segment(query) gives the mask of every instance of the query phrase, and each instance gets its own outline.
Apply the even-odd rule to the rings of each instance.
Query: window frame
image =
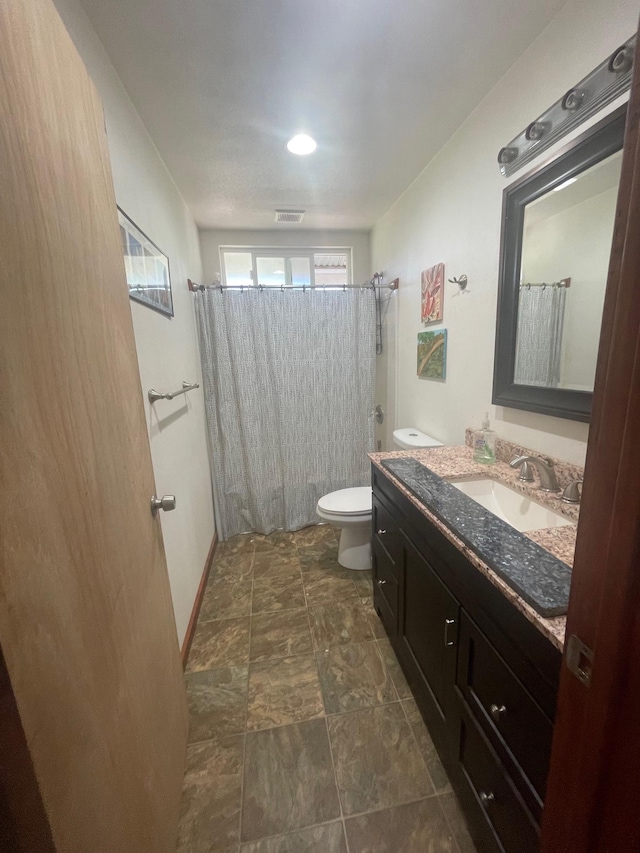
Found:
[[[257,280],[257,258],[284,258],[285,287],[293,287],[292,280],[291,258],[308,258],[310,266],[310,288],[315,288],[315,255],[322,254],[329,255],[333,254],[346,256],[346,274],[348,284],[352,284],[352,247],[282,247],[272,246],[266,247],[254,246],[226,245],[219,247],[220,268],[222,284],[233,288],[240,287],[239,285],[228,285],[227,281],[225,257],[225,253],[244,253],[251,254],[251,267],[250,276],[254,287],[260,284]],[[278,289],[281,285],[264,285],[265,288]],[[319,289],[331,288],[331,285],[318,285]],[[332,287],[340,287],[343,285],[335,285]]]

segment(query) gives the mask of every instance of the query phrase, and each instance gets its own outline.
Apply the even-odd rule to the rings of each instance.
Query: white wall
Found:
[[[352,248],[353,278],[355,284],[367,281],[372,275],[370,260],[370,232],[330,230],[290,229],[270,229],[268,230],[201,230],[200,241],[203,270],[203,281],[209,284],[220,271],[220,263],[219,250],[220,246],[248,246],[297,248],[308,247]]]
[[[617,186],[546,218],[525,227],[522,255],[522,282],[553,282],[570,276],[571,285],[566,294],[559,387],[592,390],[594,379],[617,196]]]
[[[139,304],[131,302],[142,389],[144,395],[157,493],[177,495],[177,509],[171,513],[160,513],[179,641],[183,640],[214,531],[213,509],[202,388],[174,401],[159,401],[152,408],[145,395],[149,388],[167,391],[179,388],[183,380],[201,381],[193,304],[185,282],[187,278],[200,279],[201,267],[197,228],[192,217],[120,81],[114,68],[77,0],[55,0],[58,10],[103,100],[116,196],[119,206],[169,256],[175,316],[169,319]]]
[[[400,288],[389,311],[386,354],[380,359],[379,389],[386,390],[386,407],[390,415],[381,436],[389,447],[393,426],[415,426],[447,443],[462,443],[466,426],[478,425],[487,409],[500,436],[578,464],[584,461],[588,425],[491,405],[502,193],[508,182],[500,175],[496,160],[498,150],[637,30],[639,0],[575,0],[568,2],[540,37],[533,43],[374,228],[372,235],[372,265],[392,278],[400,277]],[[446,278],[467,274],[469,295],[453,297],[457,286],[446,283],[443,327],[449,328],[446,382],[418,379],[416,375],[416,349],[420,320],[420,272],[438,262],[445,262]],[[583,123],[575,135],[588,127]]]

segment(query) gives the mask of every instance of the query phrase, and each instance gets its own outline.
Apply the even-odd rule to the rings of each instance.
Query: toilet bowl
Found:
[[[369,486],[343,489],[327,494],[318,501],[316,512],[321,519],[341,529],[338,562],[346,568],[363,571],[371,569],[371,530],[372,508],[372,490]],[[412,427],[395,430],[393,434],[394,444],[404,450],[442,446],[442,442]]]
[[[318,502],[316,509],[317,515],[323,520],[341,529],[339,545],[338,562],[346,568],[362,571],[371,569],[371,543],[372,493],[371,486],[342,489],[323,496]]]

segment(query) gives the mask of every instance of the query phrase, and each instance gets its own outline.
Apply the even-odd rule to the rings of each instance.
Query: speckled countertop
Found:
[[[577,522],[579,508],[562,502],[559,495],[545,494],[538,489],[518,480],[518,471],[513,470],[504,462],[498,461],[490,466],[482,465],[473,461],[471,448],[466,446],[450,446],[422,450],[375,453],[370,454],[371,460],[414,504],[469,560],[480,571],[559,649],[563,648],[566,623],[566,616],[543,617],[495,571],[438,516],[438,505],[434,504],[435,509],[431,510],[399,477],[407,475],[415,487],[429,486],[429,472],[448,479],[482,476],[500,481],[511,487]],[[532,531],[518,536],[523,536],[535,543],[567,566],[571,566],[575,544],[576,528],[571,526]],[[402,466],[398,478],[382,464],[386,460],[416,460],[429,470],[422,476],[412,465]],[[567,571],[554,560],[549,560],[551,575],[561,577]],[[561,466],[556,465],[560,484],[564,485]],[[539,553],[540,562],[545,562],[543,554]],[[420,485],[416,486],[415,477],[417,473]]]

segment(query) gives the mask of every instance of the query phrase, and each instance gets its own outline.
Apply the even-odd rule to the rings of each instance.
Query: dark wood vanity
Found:
[[[372,466],[374,606],[386,630],[466,816],[479,853],[534,853],[537,849],[550,752],[562,653],[468,560],[378,467]]]

